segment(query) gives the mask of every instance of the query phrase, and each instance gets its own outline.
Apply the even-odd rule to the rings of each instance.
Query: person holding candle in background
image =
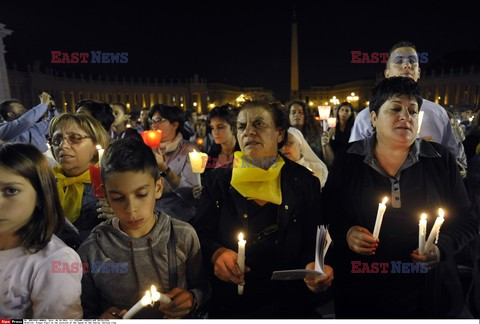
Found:
[[[157,201],[157,208],[167,214],[184,221],[189,221],[195,213],[195,209],[196,201],[193,195],[193,186],[197,184],[197,177],[192,171],[188,153],[197,148],[194,144],[183,139],[182,132],[184,128],[184,115],[179,107],[163,105],[159,104],[152,107],[149,113],[149,118],[151,122],[151,130],[162,130],[162,136],[159,149],[154,152],[159,168],[164,179],[164,191],[161,199]]]
[[[339,106],[336,112],[336,125],[334,128],[330,128],[329,132],[324,132],[322,135],[322,147],[326,162],[329,167],[333,164],[334,156],[341,150],[343,150],[347,147],[355,118],[353,105],[348,102],[342,102]]]
[[[100,123],[89,115],[65,113],[53,118],[49,126],[50,143],[54,158],[60,164],[52,169],[58,182],[57,186],[65,217],[79,230],[80,241],[84,240],[90,233],[93,228],[102,221],[98,217],[100,212],[97,208],[109,208],[100,206],[97,196],[95,197],[91,181],[89,169],[90,165],[98,162],[98,151],[96,145],[100,145],[104,150],[108,145],[109,139],[108,135]],[[60,237],[73,247],[77,249],[78,245],[74,238],[74,233],[62,233]],[[68,243],[71,239],[72,243]]]
[[[212,283],[212,298],[208,312],[211,318],[303,318],[310,317],[315,306],[315,294],[329,288],[333,278],[333,270],[326,265],[327,276],[287,282],[271,281],[271,275],[274,270],[306,268],[313,269],[317,225],[322,223],[321,211],[320,182],[309,170],[279,154],[279,150],[287,140],[288,121],[283,108],[276,104],[254,101],[245,103],[239,111],[236,127],[241,152],[235,152],[234,165],[212,170],[205,176],[204,187],[193,223],[198,233]],[[245,271],[241,271],[241,255],[245,251]],[[238,284],[244,285],[243,293],[239,295]],[[245,236],[238,242],[240,232]]]
[[[94,269],[96,262],[103,264],[123,264],[124,271],[115,271],[115,267],[107,268],[111,271],[90,271],[82,278],[82,304],[86,318],[120,318],[141,299],[146,290],[150,290],[152,285],[172,301],[143,309],[135,318],[174,318],[195,317],[205,303],[209,295],[208,281],[204,272],[199,241],[194,229],[188,224],[162,212],[155,212],[155,200],[161,197],[163,186],[155,157],[151,149],[142,142],[134,139],[120,139],[109,146],[102,161],[102,177],[108,202],[112,208],[116,217],[101,224],[94,229],[91,235],[78,250],[81,260],[90,264],[90,269]]]
[[[207,172],[215,168],[231,166],[231,161],[233,161],[233,155],[235,151],[241,151],[235,136],[236,128],[236,113],[235,108],[229,105],[224,105],[213,108],[209,113],[208,120],[213,138],[214,144],[208,152],[208,160],[204,162],[206,167],[205,171]],[[196,199],[199,199],[201,194],[201,186],[194,186],[193,193]]]
[[[463,313],[462,293],[454,262],[454,255],[478,233],[478,225],[453,156],[441,145],[416,138],[418,123],[418,113],[423,104],[418,84],[409,77],[392,77],[384,80],[373,89],[370,103],[371,119],[375,131],[371,136],[351,144],[347,151],[336,159],[324,190],[324,210],[331,223],[330,232],[334,241],[333,256],[336,273],[335,304],[337,318],[401,318],[460,317],[469,315]],[[418,254],[420,212],[435,215],[440,206],[446,211],[445,222],[441,229],[438,243],[423,255]],[[392,267],[391,262],[412,263],[427,262],[430,268],[428,274],[414,273],[357,273],[351,263],[358,261],[370,265],[375,262],[388,264]],[[372,234],[375,224],[378,204],[385,195],[389,198],[377,240]]]

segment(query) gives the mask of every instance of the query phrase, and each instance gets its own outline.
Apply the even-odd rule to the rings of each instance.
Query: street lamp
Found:
[[[333,96],[331,100],[330,98],[330,103],[332,103],[334,105],[338,105],[340,102],[337,98],[336,96]]]
[[[359,100],[359,97],[356,95],[355,94],[353,91],[350,96],[347,97],[347,101],[353,101],[355,102]]]

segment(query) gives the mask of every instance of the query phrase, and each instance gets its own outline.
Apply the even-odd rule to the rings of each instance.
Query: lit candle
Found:
[[[331,107],[329,106],[318,106],[320,120],[324,121],[323,122],[323,131],[326,131],[327,129],[327,125],[328,125],[327,121],[330,115]]]
[[[201,184],[201,178],[200,174],[204,172],[205,171],[206,163],[208,159],[208,155],[206,153],[198,152],[194,150],[194,151],[189,153],[189,157],[191,165],[192,171],[192,172],[197,174],[197,181],[200,186]]]
[[[432,229],[428,237],[427,241],[425,245],[424,253],[428,253],[431,249],[433,247],[434,241],[435,239],[435,245],[438,241],[438,238],[440,230],[440,228],[442,225],[444,221],[444,212],[442,208],[438,208],[438,215],[439,215],[436,219]]]
[[[161,142],[162,134],[161,130],[147,130],[149,131],[145,131],[141,132],[142,140],[143,138],[144,143],[148,146],[153,150],[159,149],[158,148]]]
[[[157,291],[155,286],[153,285],[152,284],[150,291],[146,291],[146,293],[142,298],[142,299],[135,304],[123,317],[123,319],[130,319],[144,307],[148,305],[154,306],[153,305],[156,301],[160,301],[160,303],[170,303],[171,299]]]
[[[384,197],[382,202],[380,203],[379,204],[377,212],[376,222],[375,223],[374,230],[373,234],[374,238],[378,238],[381,226],[383,219],[384,214],[386,209],[386,205],[385,205],[388,200],[388,198],[386,197]]]
[[[244,272],[245,266],[245,252],[246,240],[244,240],[244,238],[243,233],[239,233],[238,238],[238,249],[237,264],[242,272]],[[238,285],[238,295],[243,295],[244,286],[240,285]]]
[[[419,224],[419,238],[418,236],[419,242],[419,248],[418,246],[419,254],[422,255],[423,255],[425,250],[426,238],[427,218],[427,216],[424,212],[423,214],[422,212],[421,217]]]
[[[98,161],[100,167],[101,165],[101,160],[103,156],[104,152],[104,150],[101,145],[96,145],[96,147],[98,151]]]
[[[420,111],[419,113],[418,120],[418,128],[417,133],[420,133],[420,131],[423,119],[424,113],[424,111]]]
[[[328,126],[331,128],[335,128],[336,126],[336,117],[331,117],[329,118],[328,119]]]

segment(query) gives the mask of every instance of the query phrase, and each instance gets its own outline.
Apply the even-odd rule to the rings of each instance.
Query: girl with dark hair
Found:
[[[17,143],[0,144],[0,279],[1,284],[0,303],[0,316],[8,318],[54,318],[61,319],[82,318],[82,309],[80,300],[82,271],[80,258],[75,251],[65,245],[55,234],[60,231],[64,223],[64,218],[56,187],[56,182],[49,164],[41,152],[32,145]],[[72,266],[76,266],[76,271],[70,271]],[[65,263],[69,271],[63,271]]]
[[[351,103],[347,102],[342,102],[339,106],[336,113],[336,119],[337,123],[335,128],[330,128],[329,132],[324,132],[322,136],[322,142],[323,152],[327,165],[330,166],[333,164],[334,157],[340,150],[345,149],[348,145],[349,140],[352,128],[355,120],[354,109]]]
[[[321,141],[321,130],[318,123],[315,122],[313,115],[306,103],[300,100],[293,100],[286,104],[287,111],[289,115],[289,122],[290,126],[296,128],[301,131],[304,137],[309,145],[317,156],[321,159],[323,159],[323,155]]]

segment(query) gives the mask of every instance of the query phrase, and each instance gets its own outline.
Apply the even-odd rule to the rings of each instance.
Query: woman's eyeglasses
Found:
[[[56,134],[58,135],[54,135],[51,139],[50,142],[52,146],[59,147],[64,139],[71,145],[79,144],[86,138],[92,138],[89,136],[84,136],[77,134],[69,134],[65,136],[64,136],[60,134]]]
[[[157,119],[149,119],[149,122],[152,124],[160,124],[164,122],[164,121],[168,121],[168,120],[164,118],[161,118]]]

